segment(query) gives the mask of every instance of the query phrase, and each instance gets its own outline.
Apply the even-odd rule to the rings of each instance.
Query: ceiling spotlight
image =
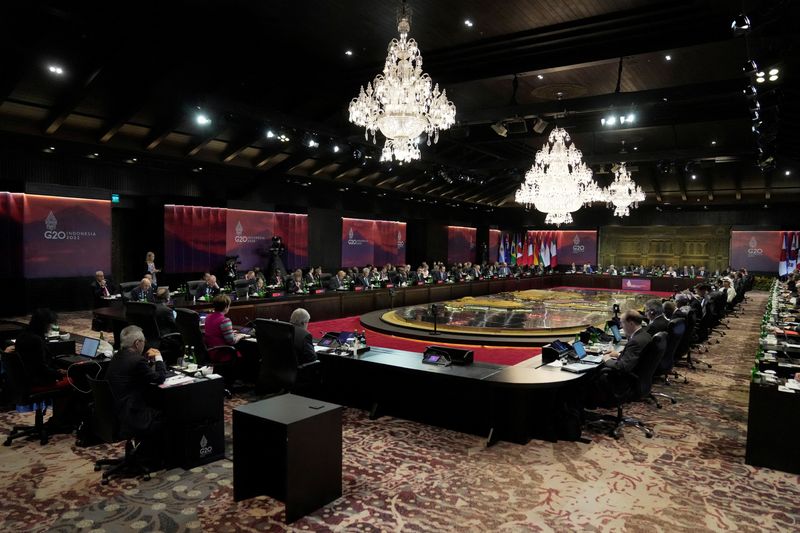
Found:
[[[616,117],[612,116],[608,116],[606,120],[606,125],[614,125],[616,122]]]
[[[619,120],[620,124],[624,124],[626,121],[626,116],[622,115],[620,117],[619,115]]]
[[[340,148],[337,144],[333,145],[332,149],[334,153],[338,153],[340,150]]]
[[[711,143],[712,146],[714,146],[718,143],[714,140],[712,140]]]
[[[203,167],[196,167],[192,170],[192,172],[198,173],[203,171]]]
[[[790,176],[791,174],[791,170],[786,170],[784,174],[786,175],[784,176]]]
[[[348,49],[348,50],[345,51],[345,55],[347,56],[351,56],[353,55],[353,51]]]
[[[628,114],[627,117],[627,122],[634,122],[635,118],[635,115],[633,114]]]
[[[491,129],[498,135],[502,137],[506,137],[508,132],[507,128],[504,126],[502,122],[497,122],[491,125]]]
[[[62,67],[57,65],[52,64],[47,66],[47,68],[50,73],[55,75],[60,76],[64,74],[64,71]]]
[[[49,149],[51,151],[55,151],[56,148],[54,146],[50,146]]]
[[[778,76],[776,75],[772,75],[769,77],[769,81],[776,81],[778,78]]]
[[[672,59],[671,55],[665,55],[665,60],[667,61],[671,61]]]
[[[195,117],[196,123],[201,126],[205,126],[210,124],[212,122],[211,120],[206,114],[202,113],[197,113]]]
[[[765,78],[763,77],[757,77],[756,79],[757,83],[763,83],[765,82]]]
[[[319,146],[319,143],[316,141],[312,139],[311,139],[309,140],[308,140],[307,144],[309,148],[315,148]]]
[[[638,151],[639,147],[638,149],[638,146],[634,146],[633,149],[634,151]]]
[[[275,133],[271,130],[267,130],[266,135],[267,138],[273,138],[275,137]]]
[[[278,140],[285,143],[290,141],[290,138],[284,134],[280,134],[278,137]]]
[[[537,77],[540,81],[541,80],[545,77],[541,74],[538,74]]]
[[[769,75],[772,76],[776,75],[779,73],[779,69],[777,68],[773,68],[768,71]]]
[[[742,70],[745,75],[751,75],[758,72],[758,67],[755,61],[751,60],[747,60],[743,65]]]
[[[741,13],[735,17],[731,24],[731,29],[735,36],[739,36],[748,33],[751,28],[751,24],[749,18],[745,14]]]
[[[469,19],[465,19],[467,20],[464,20],[464,25],[471,28],[472,27],[474,26],[473,22]]]
[[[692,180],[696,180],[697,177],[696,174],[692,174],[691,177]]]

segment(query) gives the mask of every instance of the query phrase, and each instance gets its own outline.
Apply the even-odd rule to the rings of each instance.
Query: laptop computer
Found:
[[[575,341],[572,346],[577,358],[583,363],[593,363],[598,364],[603,362],[603,357],[600,355],[588,355],[584,346],[581,341]]]
[[[615,344],[619,344],[623,339],[621,334],[617,325],[616,326],[615,324],[610,327],[612,335],[613,335]]]
[[[86,357],[90,358],[94,358],[97,356],[97,352],[100,343],[99,339],[86,337],[84,340],[81,348],[80,355]]]

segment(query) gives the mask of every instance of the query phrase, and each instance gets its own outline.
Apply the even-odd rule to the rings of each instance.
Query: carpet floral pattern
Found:
[[[798,476],[744,465],[749,372],[765,296],[754,292],[740,318],[731,318],[731,330],[703,356],[714,368],[687,372],[690,383],[667,386],[680,403],[659,409],[645,403],[632,407],[629,413],[653,424],[657,435],[651,440],[629,427],[619,441],[602,434],[585,433],[592,443],[531,441],[526,447],[502,442],[485,449],[481,438],[390,417],[370,420],[364,411],[345,409],[343,433],[343,497],[292,524],[283,524],[283,504],[265,496],[236,503],[232,498],[232,461],[226,459],[188,471],[177,469],[159,473],[149,481],[120,480],[103,487],[91,463],[96,459],[121,453],[121,445],[75,448],[73,436],[57,435],[44,448],[35,442],[19,442],[0,449],[0,527],[4,531],[420,531],[682,531],[800,531],[800,485]],[[30,420],[30,415],[10,412],[0,415],[0,434],[17,422]],[[226,402],[226,433],[229,437],[231,409],[247,400],[237,398]]]

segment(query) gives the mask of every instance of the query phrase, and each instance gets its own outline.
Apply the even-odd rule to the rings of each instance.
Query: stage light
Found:
[[[712,146],[714,146],[718,143],[714,140],[712,140],[711,143]]]
[[[55,75],[57,76],[61,76],[64,74],[64,70],[61,66],[53,64],[49,64],[47,68],[50,73]]]
[[[769,75],[772,76],[776,75],[779,73],[779,69],[777,68],[773,68],[769,70]]]
[[[778,76],[777,75],[773,75],[769,77],[769,81],[776,81],[778,80]]]
[[[204,126],[209,125],[212,121],[207,115],[201,112],[196,114],[195,119],[196,123],[201,126]]]
[[[332,149],[334,153],[338,153],[340,151],[340,147],[338,145],[334,144],[332,148]]]
[[[751,24],[749,18],[743,13],[741,13],[735,17],[731,24],[731,29],[734,35],[738,36],[747,34],[751,28]]]
[[[791,174],[791,170],[786,170],[784,174],[786,175],[784,176],[790,176]]]
[[[692,174],[691,177],[692,180],[696,180],[697,177],[696,174]]]
[[[756,80],[757,83],[763,83],[765,82],[765,78],[763,77],[757,77]]]
[[[467,20],[464,20],[464,25],[470,28],[474,26],[473,22],[469,19],[465,19]]]
[[[667,61],[671,61],[672,59],[671,55],[665,55],[665,60]]]
[[[266,135],[267,138],[273,138],[275,137],[275,133],[271,130],[267,130]]]
[[[348,49],[348,50],[345,51],[345,55],[347,56],[351,56],[353,55],[353,51]]]

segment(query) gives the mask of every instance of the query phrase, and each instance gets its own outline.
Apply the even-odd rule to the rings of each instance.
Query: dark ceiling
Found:
[[[727,0],[663,1],[621,0],[505,0],[501,2],[470,0],[413,1],[412,36],[420,43],[425,69],[457,106],[456,127],[442,133],[439,144],[422,149],[422,160],[402,166],[378,161],[379,151],[346,117],[349,100],[382,69],[387,44],[396,34],[396,0],[261,1],[220,2],[19,2],[3,6],[0,18],[0,130],[39,140],[44,151],[54,146],[136,165],[158,158],[184,165],[228,165],[252,170],[254,182],[268,175],[311,181],[332,180],[341,184],[496,207],[517,208],[512,195],[554,123],[567,129],[604,186],[610,180],[609,165],[625,160],[647,193],[647,203],[699,202],[715,206],[800,200],[797,123],[800,118],[797,77],[799,1],[744,2],[753,29],[746,37],[733,35],[730,26],[743,4]],[[748,56],[765,69],[779,68],[779,80],[758,84],[741,70]],[[762,123],[759,137],[751,132],[751,111],[743,90],[750,82],[757,86]],[[601,126],[601,117],[634,114],[634,124]],[[213,119],[203,128],[194,120],[198,106]],[[288,135],[289,143],[266,137],[267,130]],[[501,122],[510,132],[503,138],[491,128]],[[309,134],[321,143],[317,149],[305,146]],[[49,64],[64,68],[63,76],[48,72]],[[546,127],[542,133],[532,131],[535,121]]]

